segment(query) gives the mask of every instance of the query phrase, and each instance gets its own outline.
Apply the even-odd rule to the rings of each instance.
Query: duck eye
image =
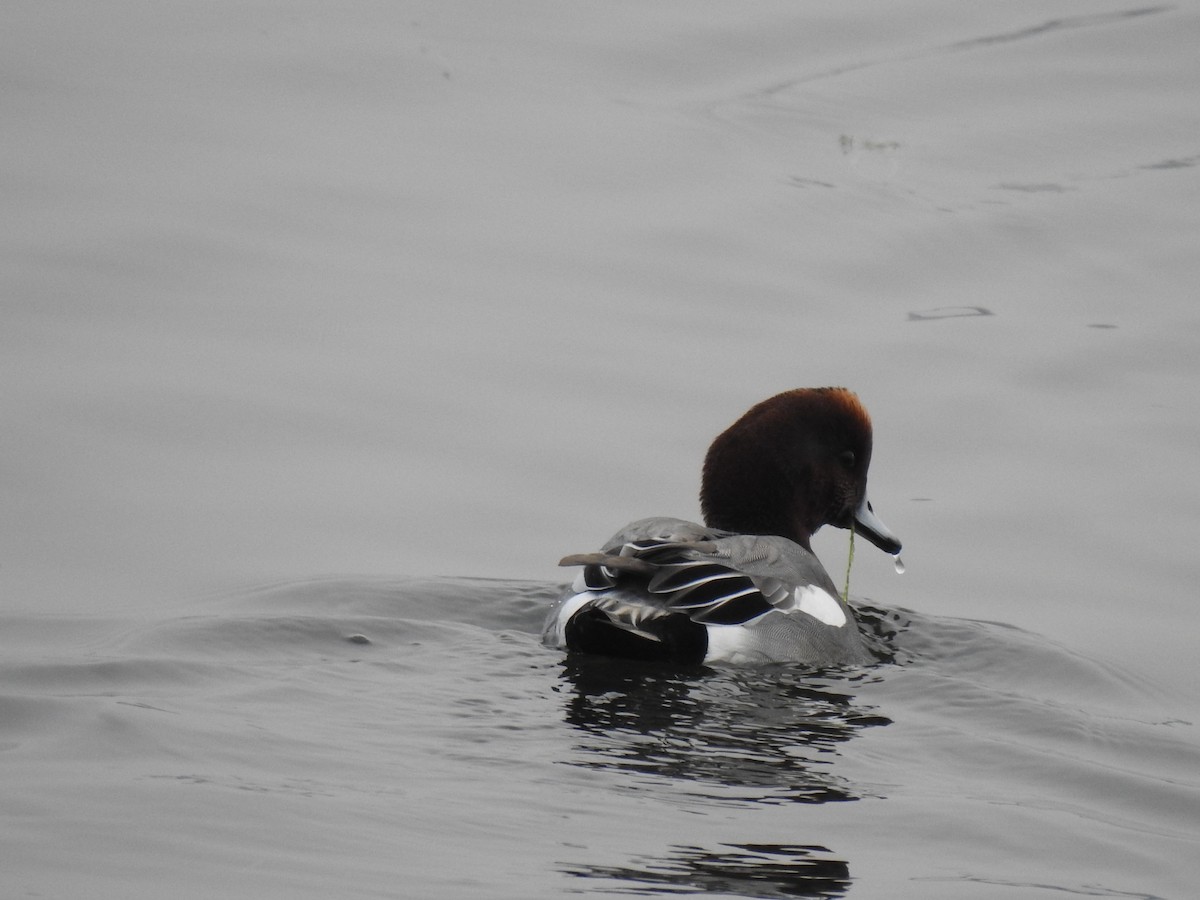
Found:
[[[845,468],[850,469],[854,468],[856,457],[854,452],[849,449],[838,454],[838,460]]]

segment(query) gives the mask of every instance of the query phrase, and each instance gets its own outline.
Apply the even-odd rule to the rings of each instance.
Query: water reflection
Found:
[[[815,672],[789,667],[717,670],[700,667],[685,669],[574,655],[563,662],[564,718],[581,734],[573,764],[637,776],[621,786],[637,790],[663,788],[711,803],[817,803],[858,799],[860,791],[833,772],[838,746],[865,727],[888,724],[888,719],[856,703],[852,692],[857,681],[871,676],[869,672]]]
[[[611,774],[611,789],[655,794],[672,804],[737,807],[858,800],[867,790],[835,772],[841,747],[864,728],[890,724],[890,720],[855,697],[861,684],[881,677],[881,669],[808,670],[788,665],[741,669],[681,668],[577,655],[564,659],[558,690],[564,695],[563,715],[578,737],[568,763]],[[661,856],[638,855],[624,865],[564,864],[563,871],[578,878],[613,880],[612,892],[646,895],[710,892],[749,897],[843,897],[850,886],[849,863],[824,847],[792,844],[722,843],[712,847],[669,845]],[[882,662],[895,662],[895,638],[906,626],[896,614],[860,606],[857,611],[870,647]]]
[[[624,867],[578,867],[567,870],[577,877],[614,880],[629,886],[619,892],[644,895],[718,892],[722,894],[759,898],[837,898],[845,896],[850,884],[848,863],[832,857],[827,848],[816,846],[761,844],[727,844],[714,852],[695,847],[677,846],[665,858],[638,860],[639,865]]]

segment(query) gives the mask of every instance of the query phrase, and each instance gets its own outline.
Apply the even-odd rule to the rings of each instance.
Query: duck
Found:
[[[703,524],[672,517],[642,518],[623,527],[596,551],[565,556],[559,566],[580,568],[571,585],[550,609],[541,635],[544,645],[567,652],[682,665],[797,663],[819,668],[866,665],[873,661],[854,613],[811,548],[811,538],[824,524],[848,530],[898,558],[902,544],[877,516],[866,492],[873,438],[870,416],[856,394],[842,386],[790,389],[756,404],[713,440],[702,465],[700,499]]]

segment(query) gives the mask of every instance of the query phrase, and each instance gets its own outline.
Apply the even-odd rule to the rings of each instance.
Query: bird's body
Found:
[[[820,666],[860,664],[870,661],[853,614],[810,547],[810,537],[823,523],[852,528],[889,553],[899,553],[900,543],[875,516],[866,498],[866,475],[871,453],[871,422],[855,395],[841,387],[791,390],[758,404],[715,440],[705,460],[701,497],[706,525],[665,517],[636,520],[611,537],[598,552],[565,557],[561,564],[583,567],[570,589],[549,613],[543,635],[546,644],[576,652],[682,663],[735,663],[797,662]]]

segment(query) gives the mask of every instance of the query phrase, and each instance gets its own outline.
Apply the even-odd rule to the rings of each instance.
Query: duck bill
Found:
[[[854,530],[884,552],[894,555],[898,554],[902,547],[901,542],[882,522],[874,513],[870,504],[865,495],[854,513]]]

